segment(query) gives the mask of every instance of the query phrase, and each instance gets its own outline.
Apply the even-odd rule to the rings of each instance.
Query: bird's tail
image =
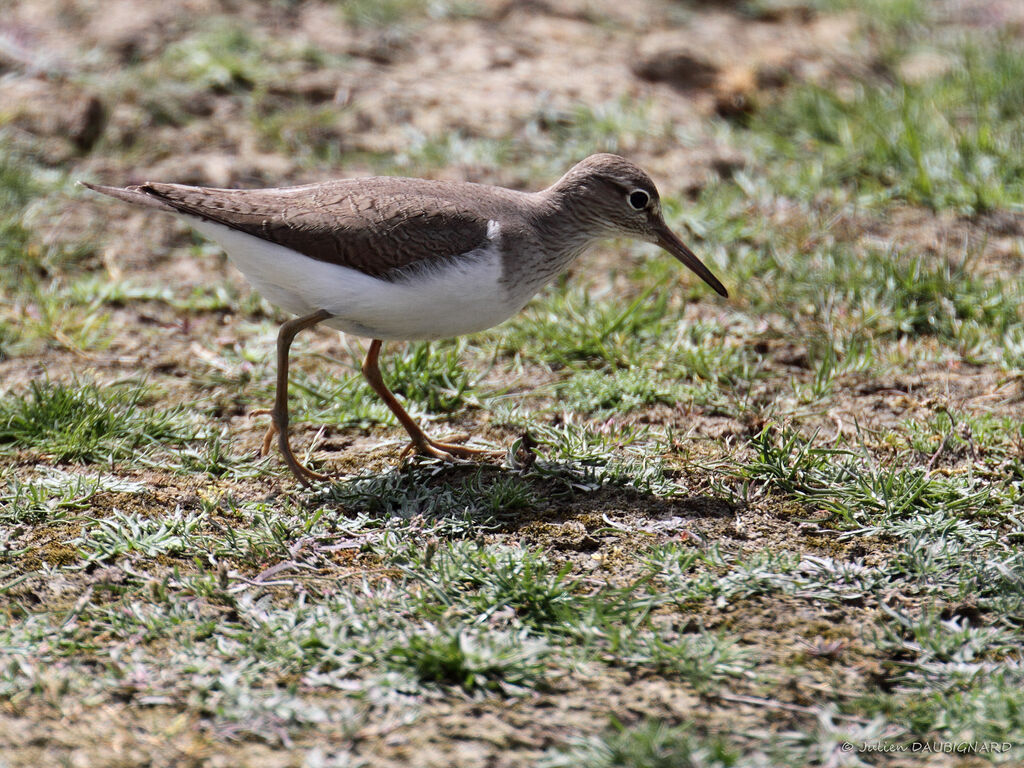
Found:
[[[175,209],[160,198],[148,193],[145,185],[136,185],[122,188],[116,187],[97,185],[82,181],[78,183],[91,190],[137,205],[177,213]]]

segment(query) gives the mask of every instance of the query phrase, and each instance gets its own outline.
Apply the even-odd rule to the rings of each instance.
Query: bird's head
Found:
[[[659,193],[654,183],[644,171],[628,160],[618,155],[604,153],[591,155],[571,168],[550,190],[572,202],[570,214],[580,219],[582,225],[607,237],[626,236],[657,244],[674,256],[711,286],[719,295],[728,296],[725,287],[682,241],[672,232],[664,221]]]

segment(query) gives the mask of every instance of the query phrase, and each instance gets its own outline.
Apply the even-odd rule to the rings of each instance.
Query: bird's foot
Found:
[[[413,439],[406,446],[400,455],[400,460],[404,460],[412,454],[419,454],[441,459],[447,462],[454,462],[460,459],[469,459],[475,457],[497,458],[504,455],[504,452],[491,449],[479,448],[437,441],[423,435],[421,440]]]
[[[291,449],[288,434],[279,437],[279,446],[286,464],[301,484],[307,487],[314,482],[331,479],[329,475],[319,473],[307,467],[298,461]],[[251,412],[250,416],[269,415],[273,418],[265,433],[259,455],[265,457],[270,453],[275,437],[279,435],[279,430],[272,409],[259,409]]]
[[[278,429],[273,419],[273,413],[271,409],[256,409],[249,413],[249,418],[255,418],[259,416],[271,415],[272,420],[265,433],[260,449],[257,453],[258,456],[264,457],[269,454],[274,438],[278,434]]]
[[[291,453],[289,448],[289,452],[284,454],[285,461],[289,468],[302,485],[306,487],[310,486],[315,482],[330,480],[331,476],[327,474],[317,472],[300,463]]]

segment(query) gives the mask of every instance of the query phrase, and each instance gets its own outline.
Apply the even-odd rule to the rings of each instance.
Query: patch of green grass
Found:
[[[969,677],[975,670],[965,669],[963,665],[971,665],[985,660],[1001,660],[1008,657],[1018,659],[1021,651],[1012,633],[999,627],[974,626],[968,619],[942,619],[933,611],[917,618],[883,607],[890,620],[883,625],[874,640],[876,647],[887,655],[907,659],[905,680],[928,678],[941,673],[958,676],[966,672]]]
[[[501,349],[507,354],[519,356],[551,366],[572,366],[579,362],[602,363],[623,369],[646,360],[651,348],[657,346],[659,341],[671,335],[673,320],[668,310],[670,293],[666,285],[653,285],[627,303],[613,300],[596,300],[582,287],[563,282],[553,291],[530,305],[528,309],[502,326]]]
[[[1002,360],[1000,361],[1005,368],[1014,371],[1024,371],[1024,323],[1009,327],[1003,338]]]
[[[844,371],[869,368],[884,342],[910,338],[934,338],[972,362],[1000,364],[1014,359],[1015,339],[1024,325],[1024,294],[1018,281],[998,273],[989,273],[978,268],[979,250],[936,257],[915,251],[877,248],[835,238],[826,231],[810,233],[825,240],[808,251],[801,243],[806,233],[781,231],[755,248],[747,248],[732,266],[745,286],[743,296],[751,311],[772,316],[781,334],[796,331],[817,351],[820,365],[822,353],[836,355],[832,367]]]
[[[467,473],[456,472],[446,477],[442,467],[429,462],[422,466],[388,472],[354,477],[332,485],[321,493],[319,500],[338,504],[347,509],[357,509],[377,518],[408,520],[421,517],[446,519],[450,527],[449,534],[478,530],[494,523],[496,518],[520,514],[538,503],[537,491],[524,479],[516,476],[475,469]]]
[[[319,551],[319,545],[337,530],[350,530],[354,536],[372,539],[375,533],[362,531],[369,521],[364,512],[351,522],[334,518],[335,511],[327,507],[321,507],[313,511],[302,505],[288,501],[280,504],[240,501],[229,493],[214,493],[201,497],[201,509],[207,516],[208,528],[203,528],[203,536],[195,539],[202,546],[208,547],[216,556],[247,564],[255,568],[262,568],[265,564],[290,559],[292,555],[291,548],[296,539],[305,538],[312,544],[308,556],[311,561],[320,564],[325,561],[326,553]]]
[[[56,300],[82,308],[81,314],[96,314],[103,306],[124,306],[136,302],[160,302],[182,312],[194,313],[211,312],[228,312],[249,317],[255,316],[276,317],[277,311],[254,291],[244,289],[240,291],[229,283],[206,284],[195,287],[188,293],[162,283],[143,283],[134,279],[114,280],[109,275],[85,274],[54,287],[52,292]],[[196,234],[197,242],[190,249],[190,256],[200,261],[213,258],[222,252],[220,247],[207,241],[199,242]]]
[[[232,450],[232,441],[225,433],[210,434],[196,446],[194,442],[181,448],[176,452],[177,460],[176,471],[186,475],[201,474],[214,478],[230,478],[237,479],[256,476],[261,471],[257,464],[258,456],[252,452],[239,454]]]
[[[78,350],[101,348],[108,340],[106,315],[92,306],[88,312],[68,311],[63,294],[63,283],[94,251],[92,244],[83,238],[64,240],[53,223],[54,209],[65,198],[73,195],[65,172],[44,168],[0,134],[0,358],[34,349],[41,342]]]
[[[809,5],[828,12],[859,11],[858,20],[868,28],[882,34],[891,35],[921,24],[930,19],[930,10],[928,0],[811,0]]]
[[[1024,554],[1015,548],[1006,553],[977,558],[960,572],[959,597],[966,599],[976,597],[980,605],[990,612],[997,621],[1016,628],[1024,625]],[[1019,540],[1023,534],[1019,531],[1015,531],[1013,537]]]
[[[950,340],[961,340],[968,337],[964,331],[974,325],[1000,338],[1010,326],[1021,321],[1019,293],[1012,281],[979,275],[967,258],[957,265],[944,262],[929,264],[921,257],[905,261],[888,253],[885,257],[866,260],[863,265],[865,282],[852,298],[855,302],[865,294],[860,291],[871,291],[867,284],[874,283],[874,290],[884,293],[887,299],[881,311],[891,310],[892,329],[898,333],[910,335],[931,334]]]
[[[0,263],[5,283],[9,286],[18,282],[17,277],[19,273],[30,270],[40,251],[37,243],[31,252],[29,248],[32,237],[24,219],[26,206],[43,190],[43,185],[27,160],[15,154],[5,142],[0,142],[0,210],[3,214],[0,218]]]
[[[273,77],[294,75],[301,71],[301,66],[295,66],[297,57],[278,54],[284,46],[275,46],[252,25],[224,17],[207,17],[201,25],[162,48],[161,54],[120,70],[118,76],[102,81],[108,99],[138,108],[139,118],[155,126],[180,128],[208,116],[214,107],[212,97],[230,95],[243,100],[252,99],[255,90],[267,84]],[[143,157],[166,148],[153,145],[154,138],[138,137],[133,134],[122,144],[108,147],[122,155]],[[115,135],[101,140],[112,144],[121,138]]]
[[[648,570],[674,602],[684,607],[712,600],[717,607],[759,595],[787,594],[810,600],[837,602],[861,601],[891,584],[893,578],[885,569],[865,566],[862,562],[807,555],[802,556],[785,550],[777,552],[763,551],[741,557],[714,551],[705,553],[676,545],[653,547],[645,559]]]
[[[737,336],[734,331],[708,324],[678,322],[675,334],[661,339],[661,344],[652,352],[661,360],[658,364],[665,376],[677,382],[681,380],[706,384],[709,395],[722,388],[748,387],[755,381],[764,377],[757,354],[750,349],[749,345],[737,343]]]
[[[758,115],[750,126],[764,141],[764,159],[779,193],[800,198],[813,198],[842,189],[864,203],[876,205],[897,199],[938,209],[951,208],[970,215],[998,208],[1019,209],[1024,193],[1024,157],[1022,139],[1024,120],[1016,106],[1024,97],[1024,51],[1009,41],[992,44],[966,44],[946,54],[958,59],[948,74],[921,82],[858,83],[844,89],[800,84]]]
[[[685,680],[697,691],[706,691],[725,678],[743,676],[753,665],[753,659],[726,636],[706,633],[688,634],[655,631],[638,633],[621,647],[615,649],[614,658],[607,659],[610,664],[624,663],[646,670],[652,670],[667,677]]]
[[[344,57],[329,54],[310,44],[297,42],[295,37],[265,34],[259,27],[227,16],[206,18],[203,24],[164,48],[159,56],[125,69],[119,77],[105,83],[110,98],[138,106],[155,125],[181,127],[208,116],[213,107],[211,96],[229,96],[243,105],[252,125],[265,139],[281,149],[310,151],[310,145],[301,143],[303,139],[323,138],[312,155],[329,150],[331,136],[319,134],[328,128],[331,114],[336,116],[340,108],[336,105],[320,107],[297,104],[288,87],[294,78],[314,69],[344,66]],[[156,151],[151,142],[133,138],[130,145],[117,148],[129,154]]]
[[[1015,755],[1021,755],[1020,741],[1024,730],[1021,689],[1024,677],[1021,671],[1021,654],[1016,629],[988,626],[963,618],[942,619],[934,607],[915,617],[883,606],[888,619],[871,633],[871,640],[887,659],[893,694],[867,697],[858,703],[861,711],[896,716],[901,711],[915,734],[938,733],[949,741],[982,740],[1009,743]]]
[[[494,622],[497,614],[509,611],[516,622],[539,630],[559,632],[572,626],[572,618],[578,611],[577,582],[567,577],[572,565],[556,569],[542,553],[536,551],[481,547],[468,542],[453,544],[437,552],[428,561],[412,564],[396,563],[408,577],[424,588],[421,597],[424,609],[440,618],[445,615],[462,614],[469,624],[483,624]]]
[[[645,578],[623,588],[607,586],[595,590],[585,589],[582,580],[570,576],[571,563],[556,569],[542,552],[478,545],[465,541],[422,552],[416,548],[401,550],[391,560],[405,576],[421,614],[436,623],[457,620],[469,626],[488,626],[516,631],[526,628],[531,636],[542,635],[553,648],[579,641],[575,652],[581,657],[677,677],[702,690],[723,677],[740,675],[750,667],[749,658],[725,638],[706,634],[682,635],[662,629],[651,620],[652,610],[667,599],[649,588]],[[442,639],[442,649],[458,657],[456,637]]]
[[[914,732],[921,734],[940,734],[943,739],[955,742],[983,741],[1009,745],[1009,751],[1000,751],[999,758],[1009,764],[1019,763],[1024,757],[1024,750],[1020,745],[1024,735],[1024,679],[1012,665],[1003,668],[987,670],[965,668],[960,679],[948,685],[927,685],[896,694],[874,697],[858,702],[861,708],[868,713],[909,720]]]
[[[348,126],[342,118],[344,107],[332,102],[325,104],[284,104],[268,99],[263,99],[251,110],[250,121],[266,145],[277,152],[310,166],[317,165],[337,166],[341,164],[347,152],[345,140]]]
[[[109,315],[98,303],[69,312],[66,291],[59,280],[26,285],[21,299],[18,335],[21,349],[29,348],[33,342],[44,342],[51,346],[67,348],[76,351],[101,349],[110,344]]]
[[[1004,493],[974,476],[934,476],[925,467],[913,464],[908,466],[896,461],[881,466],[865,456],[843,449],[820,447],[813,438],[808,440],[797,433],[766,428],[750,441],[756,453],[751,459],[736,466],[736,477],[744,481],[742,492],[746,500],[760,493],[749,486],[750,481],[764,484],[797,500],[810,510],[829,512],[833,519],[846,525],[855,524],[888,527],[921,514],[940,509],[963,516],[988,512],[994,503],[1005,505]]]
[[[267,79],[269,59],[265,44],[246,25],[224,19],[208,25],[191,36],[169,46],[164,52],[161,63],[161,77],[187,83],[194,88],[222,91],[237,89],[251,89],[259,82]]]
[[[672,121],[653,122],[649,103],[628,97],[591,105],[581,104],[567,110],[561,110],[543,107],[530,120],[530,132],[534,134],[532,140],[540,145],[547,160],[549,172],[557,174],[564,173],[568,164],[595,152],[609,152],[619,154],[630,154],[644,147],[668,140],[672,141],[681,139]]]
[[[15,148],[5,135],[0,132],[0,286],[12,294],[36,287],[47,277],[94,253],[90,243],[79,241],[71,242],[49,241],[40,234],[41,215],[45,215],[50,198],[68,187],[64,172],[44,168],[27,155]]]
[[[13,324],[4,319],[0,319],[0,360],[7,359],[13,352],[16,347],[18,336],[17,332]]]
[[[657,404],[673,405],[678,399],[669,384],[652,375],[651,371],[634,368],[605,370],[582,370],[559,382],[555,389],[560,407],[575,413],[584,413],[596,418],[625,413]]]
[[[396,352],[388,355],[383,367],[384,378],[393,392],[415,403],[429,413],[450,413],[460,408],[465,402],[465,395],[472,387],[471,372],[464,363],[465,342],[456,342],[444,345],[424,342],[409,343]]]
[[[569,497],[577,493],[591,492],[607,486],[630,488],[639,493],[665,497],[682,494],[685,490],[670,477],[662,457],[668,451],[663,437],[654,436],[646,427],[611,423],[596,429],[573,418],[556,425],[538,424],[531,425],[530,436],[538,444],[540,457],[530,468],[531,475],[563,485],[561,495]]]
[[[738,383],[748,387],[751,380],[760,377],[756,352],[736,343],[728,330],[710,323],[686,322],[674,305],[674,292],[669,282],[678,277],[670,272],[627,301],[610,298],[594,299],[586,289],[566,282],[531,304],[525,312],[502,325],[497,343],[514,368],[526,360],[556,369],[571,369],[573,373],[555,387],[565,407],[591,412],[681,402],[709,403],[725,399],[727,393],[722,390]]]
[[[178,442],[192,438],[194,434],[185,427],[180,409],[155,409],[146,406],[151,390],[145,386],[124,384],[102,386],[92,383],[35,382],[23,393],[9,393],[0,400],[0,449],[7,451],[29,449],[58,461],[109,462],[134,456],[137,451],[166,442]]]
[[[525,119],[525,125],[512,137],[492,137],[471,135],[460,132],[427,135],[410,131],[407,148],[395,158],[376,158],[379,172],[423,173],[454,166],[491,168],[516,167],[521,169],[521,184],[551,184],[574,163],[595,152],[633,153],[645,147],[682,139],[670,120],[657,123],[652,120],[648,103],[628,97],[618,99],[593,105],[577,105],[567,109],[558,109],[544,105]]]
[[[97,519],[80,537],[71,542],[75,545],[85,563],[99,563],[117,560],[127,555],[138,557],[151,557],[180,554],[186,550],[202,521],[202,516],[191,513],[183,513],[179,510],[156,517],[145,516],[129,513],[116,512],[109,517]]]
[[[155,700],[188,702],[185,707],[214,725],[276,743],[286,739],[288,730],[345,718],[359,723],[359,709],[344,695],[330,702],[307,696],[286,682],[287,675],[308,674],[311,684],[324,685],[331,671],[340,668],[349,679],[372,657],[366,651],[377,648],[372,633],[391,629],[372,617],[386,602],[359,599],[330,601],[327,610],[297,602],[271,606],[249,594],[232,594],[215,585],[225,577],[202,575],[203,587],[194,590],[197,578],[181,579],[176,573],[146,584],[146,600],[133,595],[92,600],[93,589],[70,610],[32,612],[0,625],[0,647],[10,650],[12,663],[0,670],[0,696],[31,689],[62,695],[112,695],[142,703]],[[115,651],[96,663],[92,651],[131,641],[138,646],[129,660]],[[61,638],[44,649],[37,641],[45,634]],[[238,617],[224,621],[224,605],[229,605]],[[213,600],[201,596],[212,590]]]
[[[832,466],[835,459],[849,452],[843,450],[816,446],[813,439],[808,440],[795,431],[767,426],[751,439],[752,457],[737,468],[738,475],[745,480],[761,480],[784,492],[793,493],[809,493],[815,484],[816,477]]]
[[[402,636],[386,651],[385,660],[394,670],[408,674],[423,684],[460,687],[469,694],[476,691],[499,692],[508,695],[547,685],[544,661],[548,651],[544,644],[521,633],[487,631],[458,626],[436,628]]]
[[[372,389],[359,371],[339,376],[328,372],[323,372],[315,376],[293,370],[290,376],[290,400],[294,420],[328,424],[338,427],[352,426],[365,429],[378,424],[397,424],[392,412]],[[267,377],[268,386],[263,396],[267,403],[274,395]],[[385,378],[386,385],[391,383]],[[407,409],[414,404],[407,404]]]
[[[493,139],[482,137],[470,137],[458,131],[448,132],[438,136],[428,136],[418,131],[410,130],[405,148],[394,158],[395,165],[407,175],[439,168],[460,167],[498,169],[508,164],[514,155],[515,145],[510,138]]]
[[[465,338],[447,342],[420,342],[384,347],[380,361],[384,383],[400,398],[411,413],[445,414],[454,413],[475,402],[475,383],[479,376],[468,362],[472,359]],[[365,428],[375,424],[396,424],[394,416],[358,370],[350,374],[339,376],[321,373],[315,377],[296,371],[290,376],[294,417],[339,426],[357,426]]]
[[[7,491],[0,493],[0,522],[11,525],[45,523],[51,523],[64,517],[70,512],[82,512],[89,509],[91,501],[97,492],[106,486],[100,477],[76,476],[68,479],[58,472],[55,476],[24,481],[12,476],[7,479]]]
[[[805,404],[820,403],[832,397],[843,376],[852,372],[869,370],[875,362],[876,349],[873,342],[855,337],[847,339],[821,334],[811,336],[808,341],[807,363],[811,373],[810,379],[806,382],[794,377],[792,384],[794,394],[799,402]]]

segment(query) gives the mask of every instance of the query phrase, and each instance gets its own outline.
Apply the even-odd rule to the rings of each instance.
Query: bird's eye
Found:
[[[631,207],[638,211],[644,209],[650,201],[650,197],[647,192],[638,189],[631,192],[628,196],[628,201]]]

